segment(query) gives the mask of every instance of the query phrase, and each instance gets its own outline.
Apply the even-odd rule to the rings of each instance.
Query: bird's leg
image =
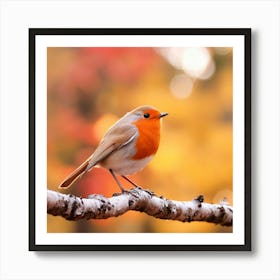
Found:
[[[109,169],[110,172],[117,183],[122,192],[126,192],[126,190],[125,190],[120,182],[115,174],[112,169]]]
[[[139,189],[143,190],[141,186],[140,188],[140,186],[136,184],[128,178],[126,176],[122,175],[121,174],[122,177],[134,186]],[[151,191],[145,189],[144,191],[150,194],[151,196],[155,194]]]
[[[143,189],[138,185],[136,184],[128,178],[126,176],[122,175],[121,176],[130,183],[137,188]]]

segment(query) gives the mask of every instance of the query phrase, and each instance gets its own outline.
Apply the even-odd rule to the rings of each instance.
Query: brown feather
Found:
[[[137,131],[136,127],[132,125],[123,125],[121,126],[113,126],[106,134],[102,140],[89,160],[89,164],[86,170],[88,171],[89,170],[94,166],[105,159],[112,153],[117,150],[126,145],[132,141],[136,135]]]
[[[86,173],[87,170],[86,170],[89,163],[89,159],[88,159],[75,170],[60,184],[59,188],[65,189],[70,187],[75,181],[85,173]]]
[[[136,128],[131,125],[124,125],[118,127],[114,126],[107,132],[103,139],[98,146],[92,156],[83,163],[75,170],[61,183],[59,187],[64,189],[68,188],[79,178],[87,172],[94,166],[103,160],[116,150],[127,144],[132,141],[136,134]]]

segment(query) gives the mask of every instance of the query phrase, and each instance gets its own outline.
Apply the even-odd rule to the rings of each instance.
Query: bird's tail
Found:
[[[88,165],[89,167],[89,159],[88,159],[83,163],[75,170],[60,184],[59,188],[66,189],[68,188],[78,179],[89,170]]]

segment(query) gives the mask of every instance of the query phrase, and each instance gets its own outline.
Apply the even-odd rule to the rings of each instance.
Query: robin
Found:
[[[109,170],[122,192],[126,191],[125,190],[115,174],[119,175],[136,187],[139,187],[126,176],[136,173],[141,170],[151,161],[158,149],[160,140],[160,132],[161,118],[169,114],[167,113],[160,113],[155,107],[144,105],[146,106],[141,106],[127,113],[120,119],[108,130],[92,155],[75,170],[63,181],[59,187],[64,189],[70,187],[76,180],[89,171],[95,166],[98,165]]]

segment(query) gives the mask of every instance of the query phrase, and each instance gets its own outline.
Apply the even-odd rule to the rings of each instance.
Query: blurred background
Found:
[[[163,121],[160,147],[155,157],[144,170],[130,177],[137,184],[169,199],[184,201],[192,200],[200,194],[204,194],[205,202],[218,203],[226,197],[231,206],[232,203],[232,48],[226,48],[94,48],[59,48],[50,47],[47,54],[48,64],[47,74],[48,88],[47,99],[48,171],[48,188],[56,191],[59,184],[92,153],[109,127],[127,112],[141,105],[151,105],[169,114]],[[232,232],[232,227],[224,227],[202,222],[185,223],[174,221],[159,220],[139,212],[130,211],[120,217],[103,220],[67,221],[62,218],[48,215],[48,232],[167,232]],[[84,197],[94,193],[100,193],[108,197],[120,190],[107,169],[95,168],[69,189],[62,192]],[[126,189],[132,187],[125,181],[121,180]]]

